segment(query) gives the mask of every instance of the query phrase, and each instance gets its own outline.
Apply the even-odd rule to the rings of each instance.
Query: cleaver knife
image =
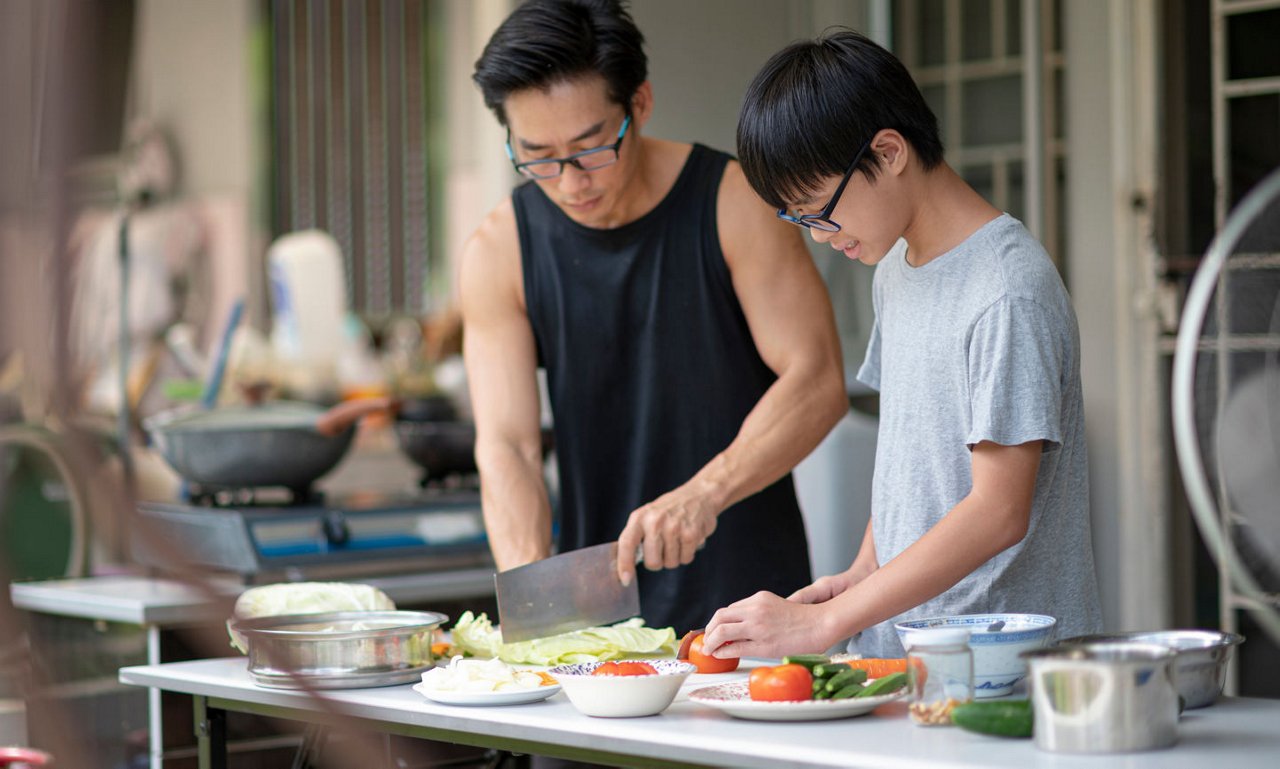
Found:
[[[504,642],[509,643],[545,637],[590,627],[612,624],[640,614],[638,579],[633,579],[629,586],[623,587],[616,573],[617,541],[571,551],[497,573],[495,583],[500,628]]]

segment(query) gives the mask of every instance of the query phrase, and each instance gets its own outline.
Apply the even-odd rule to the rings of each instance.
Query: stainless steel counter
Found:
[[[1179,743],[1171,749],[1122,755],[1084,756],[1046,753],[1036,749],[1031,741],[989,738],[952,728],[920,728],[910,722],[901,703],[887,705],[865,716],[835,721],[775,723],[739,720],[688,700],[688,691],[708,683],[732,680],[732,675],[691,677],[674,704],[658,716],[632,719],[595,719],[578,714],[562,692],[539,704],[497,707],[452,707],[431,703],[407,686],[326,692],[323,704],[303,692],[260,688],[250,681],[243,659],[216,659],[121,669],[121,682],[193,695],[206,714],[241,711],[318,723],[332,719],[333,712],[384,732],[584,760],[640,766],[725,766],[776,769],[780,767],[891,769],[1112,769],[1201,769],[1207,766],[1229,766],[1235,769],[1273,769],[1280,754],[1280,701],[1229,698],[1207,709],[1191,711],[1181,718]],[[201,745],[203,766],[212,766],[217,747],[206,738]]]
[[[227,619],[227,603],[248,587],[233,578],[218,578],[208,581],[203,589],[175,580],[121,575],[12,584],[10,591],[14,606],[29,611],[98,620],[115,621],[162,628],[176,627]],[[355,581],[382,589],[397,605],[486,597],[493,594],[493,571],[489,569],[467,569],[359,579]]]

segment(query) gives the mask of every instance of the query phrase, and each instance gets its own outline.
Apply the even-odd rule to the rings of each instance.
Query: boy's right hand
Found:
[[[821,577],[813,583],[791,594],[787,599],[796,602],[810,604],[823,603],[846,591],[854,584],[855,580],[851,577],[850,572],[846,571],[833,575]]]

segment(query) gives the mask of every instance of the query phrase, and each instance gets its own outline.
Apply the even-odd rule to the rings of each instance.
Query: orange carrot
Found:
[[[895,659],[882,659],[872,658],[870,659],[857,659],[841,660],[853,668],[866,670],[869,679],[876,679],[895,672],[906,672],[906,660],[901,658]]]

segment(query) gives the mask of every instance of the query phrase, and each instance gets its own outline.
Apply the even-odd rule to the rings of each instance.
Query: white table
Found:
[[[688,691],[703,685],[742,677],[742,673],[691,677],[672,706],[658,716],[632,719],[594,719],[577,713],[562,692],[541,703],[501,707],[450,707],[429,702],[406,685],[373,689],[329,691],[323,704],[303,692],[262,688],[251,682],[243,659],[216,659],[125,668],[120,671],[121,682],[193,695],[203,720],[198,727],[201,769],[225,768],[225,748],[219,744],[218,723],[226,711],[248,712],[314,723],[332,723],[340,712],[341,723],[381,732],[602,763],[636,766],[726,766],[771,769],[784,767],[890,769],[1200,769],[1216,767],[1274,769],[1280,756],[1280,701],[1232,698],[1182,716],[1179,743],[1171,749],[1123,755],[1083,756],[1045,753],[1036,749],[1031,741],[990,738],[953,728],[920,728],[908,721],[902,703],[888,704],[867,715],[834,721],[777,723],[738,720],[687,699]]]
[[[139,625],[146,630],[148,665],[161,664],[160,631],[226,621],[236,596],[248,587],[232,577],[211,579],[203,589],[178,581],[130,575],[108,576],[11,584],[11,601],[16,608],[45,614]],[[382,589],[397,606],[491,596],[494,588],[492,568],[476,568],[463,570],[428,572],[399,576],[363,578],[357,581]],[[161,769],[163,764],[163,735],[159,688],[148,692],[149,748],[151,769]]]

